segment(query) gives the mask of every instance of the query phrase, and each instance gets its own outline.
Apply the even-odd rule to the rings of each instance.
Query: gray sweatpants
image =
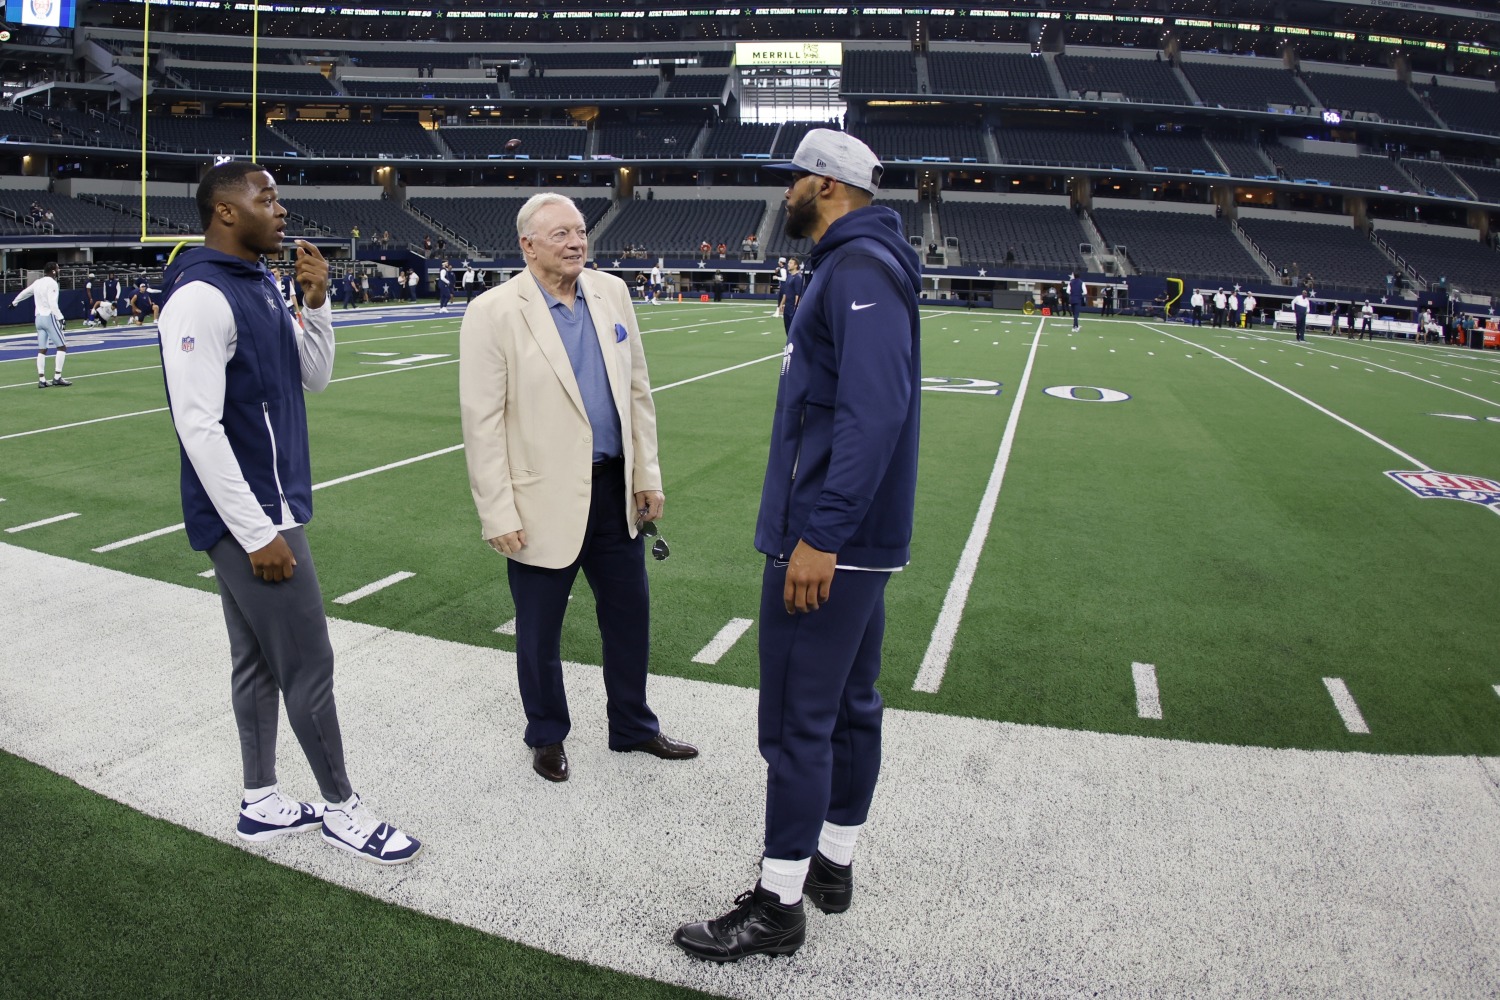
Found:
[[[345,771],[343,748],[333,692],[333,655],[318,581],[303,527],[281,531],[297,562],[292,578],[274,584],[254,576],[246,551],[228,534],[207,551],[214,565],[229,636],[232,665],[232,702],[240,737],[245,788],[261,788],[276,783],[276,748],[280,697],[284,697],[288,719],[327,801],[345,801],[353,792]]]

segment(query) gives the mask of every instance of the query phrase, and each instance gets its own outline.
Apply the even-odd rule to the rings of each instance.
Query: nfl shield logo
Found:
[[[182,336],[180,343],[180,347],[183,353],[191,353],[195,348],[195,338],[191,336]]]
[[[1468,476],[1431,471],[1386,471],[1387,475],[1421,498],[1451,499],[1480,504],[1489,507],[1500,515],[1500,481],[1484,477]]]

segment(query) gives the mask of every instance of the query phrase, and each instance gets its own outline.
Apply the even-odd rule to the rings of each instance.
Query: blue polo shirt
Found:
[[[537,281],[537,286],[544,298],[572,367],[592,430],[594,448],[593,459],[595,463],[623,456],[621,429],[596,331],[580,281],[577,285],[575,302],[572,308],[552,296]]]

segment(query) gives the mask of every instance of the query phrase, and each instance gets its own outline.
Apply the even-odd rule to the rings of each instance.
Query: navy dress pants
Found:
[[[595,467],[590,511],[582,548],[572,565],[558,569],[546,569],[508,560],[508,580],[516,612],[517,666],[520,692],[527,719],[524,741],[535,748],[563,741],[571,729],[561,663],[561,630],[571,590],[580,568],[595,596],[597,621],[603,643],[603,677],[607,698],[608,746],[621,751],[651,739],[659,733],[659,721],[647,704],[645,692],[649,654],[649,594],[641,535],[631,539],[621,498],[625,487],[622,460]]]
[[[812,613],[787,614],[784,603],[786,563],[768,557],[763,578],[760,627],[759,748],[768,766],[765,857],[788,860],[808,859],[815,852],[823,822],[849,826],[865,823],[877,781],[880,763],[883,701],[875,686],[880,671],[885,615],[883,594],[891,573],[837,570],[828,602]]]

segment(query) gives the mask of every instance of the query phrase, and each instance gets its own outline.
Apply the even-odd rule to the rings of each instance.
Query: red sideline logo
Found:
[[[1420,498],[1451,499],[1475,503],[1493,508],[1500,514],[1500,481],[1482,477],[1457,475],[1433,471],[1388,471],[1384,473]]]

